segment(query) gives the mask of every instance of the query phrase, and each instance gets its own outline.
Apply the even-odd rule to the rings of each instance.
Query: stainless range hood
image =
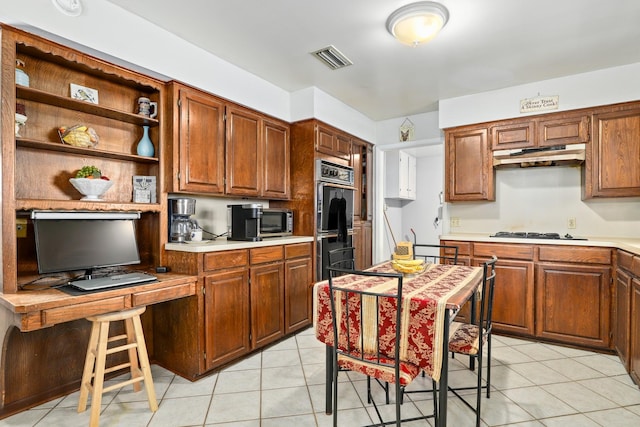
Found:
[[[496,168],[519,167],[523,168],[528,167],[555,166],[572,166],[581,165],[585,159],[585,144],[575,144],[568,147],[564,146],[560,146],[517,150],[500,150],[494,152],[493,165]]]

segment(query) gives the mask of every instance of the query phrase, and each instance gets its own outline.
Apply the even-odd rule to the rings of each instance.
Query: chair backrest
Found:
[[[395,369],[395,378],[400,378],[399,343],[402,329],[401,324],[403,275],[396,273],[389,273],[353,270],[329,267],[329,282],[332,318],[333,318],[334,348],[336,358],[340,355],[355,361],[367,363]],[[372,279],[379,282],[393,281],[392,286],[386,286],[387,291],[383,293],[371,292],[369,288],[356,290],[345,286],[353,282],[350,275],[349,280],[342,282],[342,278],[336,276],[348,273],[358,279]],[[390,342],[388,336],[381,338],[382,334],[387,334],[388,328],[392,323],[396,324],[394,341]],[[396,306],[396,310],[380,310],[381,304],[385,306]],[[366,328],[363,323],[366,319],[367,323]],[[359,331],[370,331],[365,334]]]
[[[331,250],[328,253],[328,266],[333,267],[350,270],[355,270],[355,248],[350,246],[348,247],[343,247]],[[334,271],[334,274],[340,275],[345,273],[338,273]]]
[[[494,293],[496,271],[495,273],[495,265],[497,261],[497,257],[494,255],[490,260],[486,261],[483,265],[482,301],[480,308],[480,315],[479,319],[481,327],[484,329],[484,333],[487,334],[491,333],[492,325],[492,317]]]
[[[438,264],[457,264],[458,260],[458,246],[450,245],[424,244],[419,244],[417,243],[413,245],[413,251],[414,259],[423,259],[427,262]]]

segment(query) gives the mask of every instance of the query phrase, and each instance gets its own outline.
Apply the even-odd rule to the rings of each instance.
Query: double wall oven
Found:
[[[334,163],[319,158],[316,162],[316,174],[317,196],[316,204],[317,220],[317,265],[316,280],[327,279],[328,275],[326,269],[329,263],[329,251],[338,248],[352,246],[353,225],[354,217],[354,173],[351,167]]]

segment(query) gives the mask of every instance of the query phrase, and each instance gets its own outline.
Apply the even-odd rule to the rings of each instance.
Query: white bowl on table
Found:
[[[85,197],[79,200],[90,201],[102,201],[101,196],[113,185],[113,181],[96,178],[91,179],[87,178],[72,178],[68,181]]]

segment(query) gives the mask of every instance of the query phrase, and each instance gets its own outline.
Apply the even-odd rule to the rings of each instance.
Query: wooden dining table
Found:
[[[402,360],[417,365],[439,384],[438,406],[439,408],[438,427],[446,426],[447,420],[448,362],[448,339],[450,322],[469,299],[475,300],[476,293],[481,287],[483,272],[482,267],[440,264],[429,264],[423,272],[403,277],[403,310],[409,310],[402,325],[400,349]],[[316,338],[326,345],[326,414],[332,413],[332,392],[333,370],[332,357],[333,335],[329,285],[326,280],[314,284],[314,325]],[[333,279],[335,284],[347,288],[351,286],[360,290],[365,289],[375,292],[376,288],[387,289],[385,285],[380,283],[379,277],[366,278],[348,274]],[[371,266],[367,271],[394,272],[390,261]]]

